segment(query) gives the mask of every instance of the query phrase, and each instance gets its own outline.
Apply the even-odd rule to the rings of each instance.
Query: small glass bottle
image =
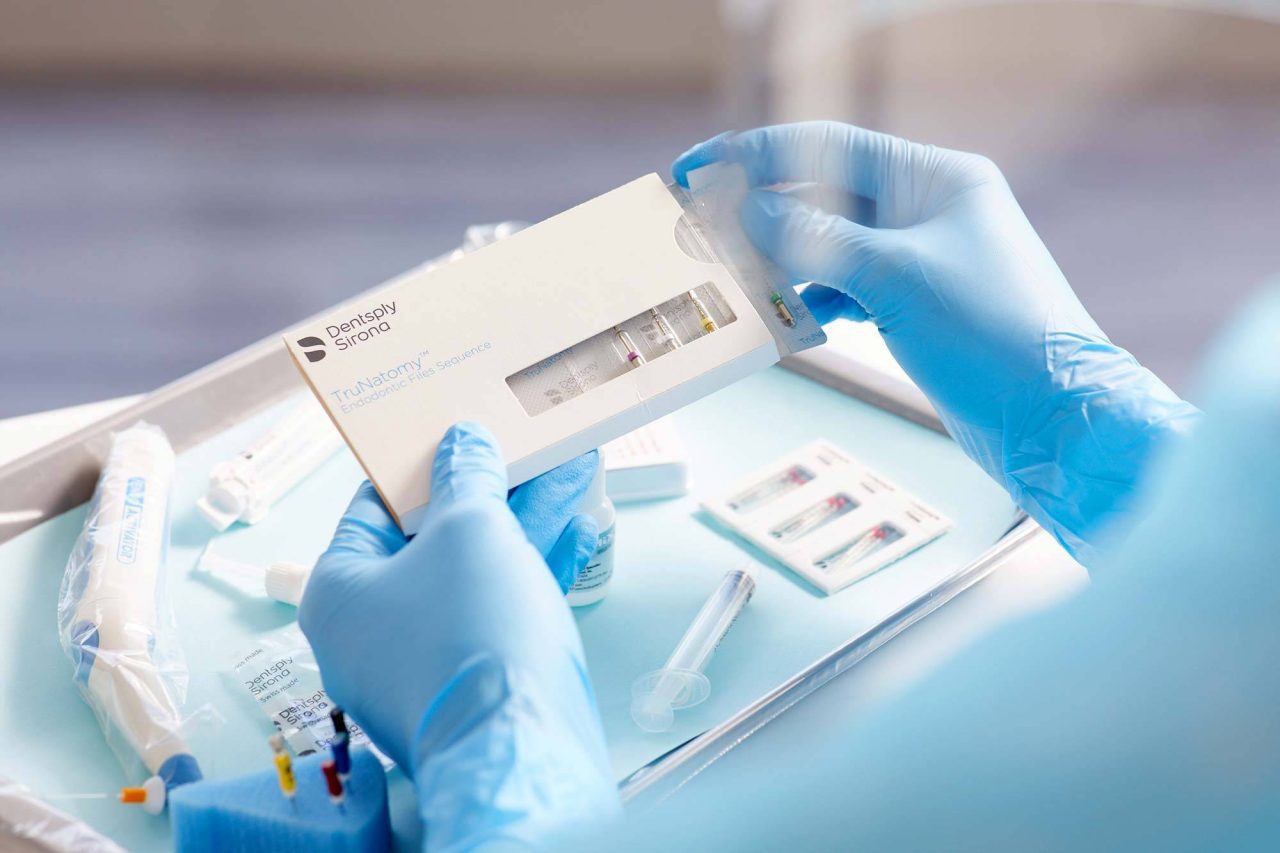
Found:
[[[584,497],[581,512],[592,516],[596,522],[599,533],[595,552],[566,595],[569,606],[578,607],[593,604],[605,598],[613,574],[614,564],[615,508],[606,493],[604,463],[602,458],[597,471]]]

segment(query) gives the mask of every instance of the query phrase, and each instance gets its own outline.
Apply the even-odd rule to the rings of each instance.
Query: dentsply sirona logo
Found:
[[[297,346],[304,348],[304,354],[310,363],[314,363],[320,361],[326,357],[327,352],[324,348],[326,345],[324,341],[318,337],[312,336],[308,336],[297,340]]]

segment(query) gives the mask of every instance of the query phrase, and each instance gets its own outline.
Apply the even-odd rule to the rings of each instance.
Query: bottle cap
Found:
[[[593,508],[605,502],[606,498],[606,477],[604,456],[600,453],[596,472],[584,495],[581,507],[581,511],[588,512]]]
[[[277,601],[297,606],[300,601],[312,568],[308,566],[290,562],[274,562],[264,572],[264,585],[267,595]]]

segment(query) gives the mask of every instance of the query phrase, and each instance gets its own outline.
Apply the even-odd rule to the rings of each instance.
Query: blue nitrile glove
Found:
[[[807,760],[728,758],[732,772],[709,773],[646,815],[638,815],[623,838],[593,848],[615,851],[665,849],[678,838],[682,849],[1037,851],[1123,850],[1206,851],[1280,849],[1280,666],[1280,583],[1274,534],[1280,509],[1280,358],[1280,286],[1279,282],[1247,304],[1198,378],[1206,413],[1201,429],[1154,463],[1142,490],[1143,520],[1106,560],[1094,583],[1067,602],[1003,626],[850,725],[828,701],[829,718],[807,711],[808,733],[773,738]]]
[[[299,623],[312,645],[327,691],[368,731],[370,738],[415,779],[429,849],[469,849],[489,841],[535,844],[568,823],[610,815],[619,808],[576,624],[546,563],[508,505],[505,465],[490,433],[479,425],[461,424],[447,431],[435,456],[429,508],[418,535],[407,541],[368,483],[361,487],[312,573],[299,608]],[[551,549],[574,555],[566,563],[581,567],[595,548],[593,527]]]
[[[822,323],[841,317],[875,322],[895,357],[935,406],[950,434],[1019,504],[1086,563],[1105,525],[1125,513],[1155,444],[1195,423],[1197,413],[1127,352],[1111,343],[1085,311],[1019,206],[1000,171],[986,158],[914,143],[842,124],[818,122],[779,126],[719,136],[684,153],[672,166],[675,179],[686,186],[688,172],[718,160],[741,164],[754,188],[805,183],[875,201],[875,221],[866,225],[812,206],[789,194],[754,189],[741,210],[742,224],[753,242],[795,280],[820,282],[804,291],[804,299]]]
[[[519,486],[509,492],[508,503],[531,543],[544,557],[562,591],[567,592],[594,552],[598,532],[595,521],[590,515],[576,514],[601,462],[598,451],[593,450]]]

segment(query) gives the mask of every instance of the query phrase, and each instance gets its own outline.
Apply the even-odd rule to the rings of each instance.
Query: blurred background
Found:
[[[189,0],[168,3],[4,0],[0,14],[0,417],[148,391],[454,246],[469,223],[515,218],[537,220],[670,162],[685,147],[724,128],[803,118],[840,118],[936,144],[986,153],[1001,165],[1034,224],[1103,328],[1184,392],[1207,339],[1240,301],[1280,267],[1280,0],[1154,3],[766,0],[473,0],[463,3]]]

